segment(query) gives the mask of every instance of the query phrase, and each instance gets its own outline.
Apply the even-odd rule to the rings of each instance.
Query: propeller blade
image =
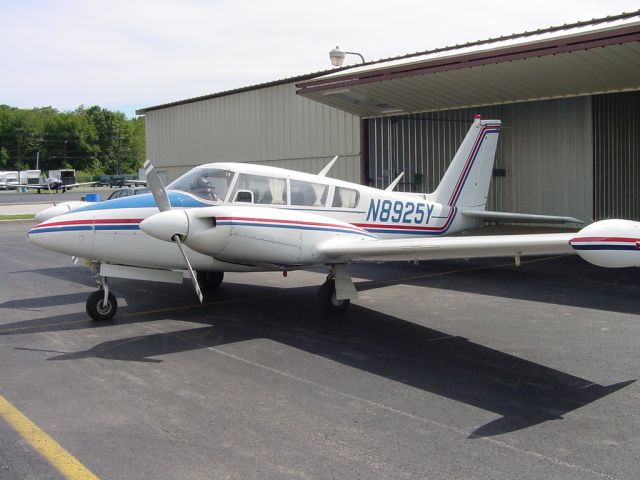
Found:
[[[151,190],[155,201],[160,211],[164,212],[172,209],[167,193],[154,167],[150,161],[146,160],[144,164],[144,168],[147,176],[147,185]],[[187,267],[196,293],[200,302],[203,303],[203,295],[201,290],[195,273],[188,259],[179,235],[175,234],[170,239],[176,243]]]
[[[194,272],[185,252],[179,235],[173,235],[173,240],[178,247],[182,255],[186,265],[188,268],[192,281],[194,288],[199,299],[200,303],[203,303],[203,297],[195,272]]]
[[[153,195],[155,201],[160,211],[166,211],[171,209],[171,205],[169,201],[167,193],[154,167],[150,161],[147,159],[143,165],[147,176],[147,184]]]
[[[44,176],[40,177],[43,179],[47,186],[48,192],[50,196],[54,207],[57,205],[53,195],[49,181]]]

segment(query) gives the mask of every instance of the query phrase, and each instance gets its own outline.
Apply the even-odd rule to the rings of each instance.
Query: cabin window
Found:
[[[167,189],[184,191],[206,200],[223,201],[226,197],[234,172],[220,169],[203,167],[205,168],[196,168],[186,173],[170,184],[168,185]]]
[[[234,191],[244,190],[253,192],[253,201],[257,204],[274,204],[279,205],[287,203],[287,196],[286,179],[282,178],[262,176],[263,175],[239,174]]]
[[[335,190],[332,206],[342,208],[354,208],[357,206],[359,199],[359,192],[356,190],[340,187],[336,187]]]
[[[310,206],[320,207],[325,205],[328,191],[328,185],[324,185],[310,182],[295,180],[290,180],[291,198],[291,205]]]

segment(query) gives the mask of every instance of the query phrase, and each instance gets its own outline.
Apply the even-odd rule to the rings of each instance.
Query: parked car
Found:
[[[108,198],[109,200],[117,198],[121,198],[129,196],[141,194],[150,192],[150,189],[146,187],[121,187],[112,192]]]

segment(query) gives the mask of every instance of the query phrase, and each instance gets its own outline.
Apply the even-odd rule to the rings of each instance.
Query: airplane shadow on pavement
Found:
[[[315,311],[315,286],[286,289],[227,283],[209,299],[211,305],[180,310],[162,309],[163,305],[176,307],[175,298],[185,299],[186,308],[192,295],[189,285],[153,287],[134,282],[120,281],[118,289],[120,293],[131,291],[136,295],[124,295],[130,305],[118,314],[113,322],[93,322],[86,319],[84,313],[70,314],[12,323],[0,327],[0,335],[66,330],[80,330],[166,319],[201,323],[207,326],[105,341],[83,351],[55,354],[49,361],[65,361],[93,358],[133,362],[163,362],[160,356],[258,339],[266,339],[416,388],[499,414],[499,418],[476,429],[469,437],[494,436],[519,430],[550,420],[561,419],[564,414],[587,405],[627,386],[636,380],[603,385],[498,351],[446,332],[438,331],[354,304],[346,316],[328,319]],[[78,300],[74,294],[49,297],[50,302]],[[144,313],[138,304],[149,307],[149,302],[158,307],[160,313]],[[11,301],[11,308],[19,308],[24,301]],[[9,308],[6,302],[0,308]]]

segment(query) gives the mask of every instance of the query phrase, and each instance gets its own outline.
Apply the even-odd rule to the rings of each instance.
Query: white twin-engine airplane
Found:
[[[436,259],[511,256],[519,262],[520,256],[573,253],[596,265],[611,267],[640,266],[640,223],[622,220],[605,220],[588,225],[578,233],[563,233],[520,235],[442,237],[483,225],[485,221],[582,223],[573,218],[485,211],[501,121],[476,118],[435,192],[427,194],[393,192],[397,179],[385,191],[325,177],[337,156],[318,175],[243,163],[214,163],[196,167],[170,184],[166,191],[149,161],[145,163],[151,193],[87,205],[42,222],[27,233],[30,240],[49,250],[87,259],[94,268],[99,267],[100,289],[89,296],[86,307],[89,315],[98,321],[112,318],[118,305],[106,279],[112,277],[180,283],[188,269],[200,302],[203,298],[199,285],[218,287],[225,272],[285,271],[321,264],[331,271],[317,294],[324,311],[343,312],[357,293],[346,266],[352,262],[413,261]]]

